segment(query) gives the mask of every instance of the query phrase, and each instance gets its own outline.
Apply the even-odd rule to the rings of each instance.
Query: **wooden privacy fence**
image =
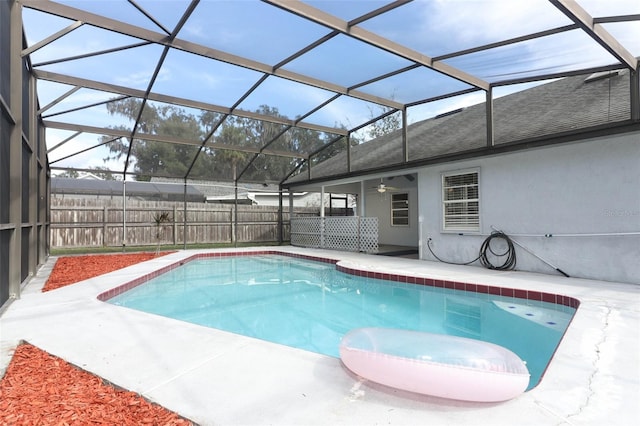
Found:
[[[237,217],[237,225],[235,207],[198,203],[187,203],[186,208],[183,202],[174,202],[127,200],[126,206],[113,200],[79,199],[64,198],[64,199],[51,198],[50,241],[52,248],[141,246],[163,244],[185,244],[233,243],[237,234],[237,242],[278,242],[278,208],[271,206],[238,206]],[[289,241],[290,225],[290,215],[287,207],[283,207],[283,241]],[[318,216],[318,207],[314,208],[294,208],[294,215],[311,216]],[[155,219],[159,214],[168,213],[168,221],[157,225]],[[126,240],[124,235],[126,229]]]

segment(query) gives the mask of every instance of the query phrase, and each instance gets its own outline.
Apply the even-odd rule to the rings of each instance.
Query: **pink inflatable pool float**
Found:
[[[524,362],[515,354],[506,348],[490,343],[472,339],[413,331],[381,328],[359,328],[348,332],[343,338],[340,345],[340,356],[345,366],[359,376],[384,385],[417,393],[458,400],[482,402],[497,402],[512,399],[525,391],[529,383],[530,374]]]

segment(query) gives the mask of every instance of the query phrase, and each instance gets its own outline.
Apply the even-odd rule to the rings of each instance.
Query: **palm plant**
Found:
[[[163,224],[171,221],[170,213],[166,211],[161,211],[163,212],[158,212],[153,215],[153,220],[155,224],[156,228],[156,236],[157,242],[156,255],[159,254],[161,237],[161,233]]]

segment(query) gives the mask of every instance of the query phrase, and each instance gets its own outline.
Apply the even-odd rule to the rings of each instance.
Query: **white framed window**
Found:
[[[408,193],[395,193],[391,195],[391,226],[409,226],[409,198]]]
[[[443,173],[442,178],[443,231],[457,231],[476,232],[480,231],[479,214],[479,170],[468,170],[462,171]]]

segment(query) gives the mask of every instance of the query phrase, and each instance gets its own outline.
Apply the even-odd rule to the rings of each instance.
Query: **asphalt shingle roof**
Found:
[[[530,140],[613,122],[630,120],[630,82],[628,70],[600,75],[580,75],[560,79],[493,100],[494,145]],[[407,128],[409,161],[427,159],[486,147],[486,131],[485,104],[481,103],[453,113],[411,124]],[[402,163],[402,132],[398,130],[354,147],[351,150],[352,172]],[[312,178],[328,177],[346,172],[346,151],[312,167]],[[288,182],[303,182],[307,176],[303,173],[291,178]]]

